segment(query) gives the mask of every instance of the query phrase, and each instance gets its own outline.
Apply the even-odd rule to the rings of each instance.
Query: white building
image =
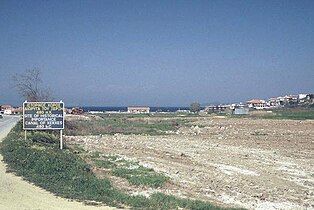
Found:
[[[3,113],[6,115],[11,115],[12,114],[12,110],[10,109],[5,109]]]
[[[126,112],[131,113],[148,113],[150,112],[150,108],[148,107],[128,107],[128,111]]]
[[[259,109],[263,109],[270,108],[267,105],[265,100],[257,99],[252,99],[254,100],[247,101],[248,107],[250,108]]]

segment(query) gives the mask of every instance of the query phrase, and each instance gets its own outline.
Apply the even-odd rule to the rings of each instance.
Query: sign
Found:
[[[23,129],[26,130],[46,130],[57,129],[59,130],[64,129],[64,103],[62,102],[24,102],[23,105]]]

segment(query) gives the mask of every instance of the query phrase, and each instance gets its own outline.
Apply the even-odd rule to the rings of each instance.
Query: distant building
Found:
[[[12,114],[12,110],[8,109],[7,109],[2,112],[6,115],[11,115]]]
[[[214,106],[210,106],[206,107],[204,111],[208,113],[221,113],[225,112],[225,110],[229,107],[226,105],[218,105]]]
[[[15,107],[17,108],[12,108],[11,112],[12,110],[12,114],[18,114],[16,115],[23,114],[23,107]]]
[[[299,94],[298,97],[299,102],[303,103],[304,102],[306,101],[308,94]]]
[[[10,115],[13,114],[23,114],[23,108],[21,107],[14,107],[10,105],[1,105],[0,112],[2,114]]]
[[[298,104],[298,100],[299,96],[297,95],[288,95],[284,96],[281,96],[277,98],[280,102],[280,105],[288,106],[291,105],[296,105]]]
[[[304,104],[308,103],[309,104],[313,104],[314,102],[314,94],[299,94],[298,97],[298,103],[300,104]]]
[[[298,104],[298,100],[299,96],[297,95],[290,95],[285,97],[288,99],[288,105],[297,105]]]
[[[190,113],[190,110],[181,109],[183,110],[180,109],[175,112],[180,113]]]
[[[247,101],[247,104],[249,108],[260,109],[264,109],[268,108],[265,100],[259,99],[252,99],[254,100]]]
[[[3,111],[7,109],[11,109],[14,108],[10,105],[1,105],[1,110]]]
[[[75,115],[79,115],[84,113],[84,110],[82,108],[78,107],[74,107],[72,108],[70,113]]]
[[[14,108],[10,105],[2,105],[1,108],[1,113],[5,114],[6,115],[11,115],[12,113],[12,109]]]
[[[128,107],[128,111],[126,112],[131,113],[149,113],[150,111],[150,107]]]
[[[281,105],[281,102],[279,98],[271,98],[267,101],[267,105],[271,108],[276,108],[281,107],[282,103]]]
[[[248,115],[249,113],[249,108],[245,107],[238,107],[234,109],[233,112],[234,115]]]

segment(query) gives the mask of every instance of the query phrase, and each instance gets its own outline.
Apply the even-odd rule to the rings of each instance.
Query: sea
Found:
[[[108,107],[90,106],[85,106],[87,107],[82,107],[85,113],[86,112],[92,111],[107,112],[125,112],[127,111],[127,107]],[[188,110],[191,108],[189,107],[150,107],[150,112],[175,112],[179,110]]]

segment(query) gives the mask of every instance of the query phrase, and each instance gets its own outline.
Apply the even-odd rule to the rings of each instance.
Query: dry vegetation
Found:
[[[174,116],[173,118],[141,116],[137,118],[119,118],[129,122],[149,124],[155,131],[142,134],[129,132],[129,126],[126,133],[120,132],[113,135],[102,132],[95,135],[71,136],[66,137],[67,144],[84,154],[92,154],[96,152],[102,155],[110,166],[102,167],[94,163],[94,172],[99,176],[107,176],[115,186],[129,194],[148,196],[156,192],[214,202],[223,206],[237,206],[252,209],[314,209],[314,120],[289,120],[280,118],[274,119],[217,117],[213,116],[199,117],[201,116],[190,117]],[[149,185],[136,185],[128,181],[126,177],[116,176],[112,172],[115,168],[116,161],[107,157],[112,157],[137,163],[138,165],[153,169],[157,173],[169,178],[165,183],[155,188]],[[171,122],[174,127],[168,127],[163,130],[158,128],[158,122],[167,123]],[[91,118],[86,116],[87,121]]]

